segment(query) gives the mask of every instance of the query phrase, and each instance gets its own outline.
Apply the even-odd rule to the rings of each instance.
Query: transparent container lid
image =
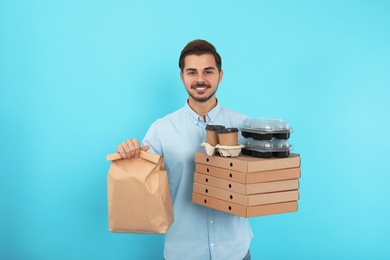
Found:
[[[242,130],[254,131],[259,132],[291,132],[292,130],[288,122],[281,119],[263,118],[247,118],[242,124],[240,128]]]

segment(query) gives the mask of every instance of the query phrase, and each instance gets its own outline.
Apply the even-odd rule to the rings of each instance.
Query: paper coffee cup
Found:
[[[224,128],[218,130],[218,134],[219,144],[223,146],[237,146],[238,144],[238,128]]]
[[[219,145],[218,130],[221,129],[225,128],[224,126],[220,125],[206,125],[206,129],[207,143],[213,146],[216,146],[218,143]]]

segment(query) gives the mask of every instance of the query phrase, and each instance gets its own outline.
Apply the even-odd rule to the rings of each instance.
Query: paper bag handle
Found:
[[[147,160],[156,164],[159,163],[160,159],[161,156],[159,155],[144,151],[140,151],[140,158]],[[107,157],[107,161],[112,161],[122,159],[121,155],[118,153],[114,153],[112,154],[108,154]]]

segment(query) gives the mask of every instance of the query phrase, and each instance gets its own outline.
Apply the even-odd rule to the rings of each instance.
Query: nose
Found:
[[[203,76],[199,76],[196,80],[196,83],[200,84],[205,82],[205,80],[201,77]]]

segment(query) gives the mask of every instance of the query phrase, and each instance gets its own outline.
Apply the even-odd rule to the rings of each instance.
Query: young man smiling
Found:
[[[216,104],[216,99],[215,94],[217,90],[219,84],[222,80],[223,75],[223,71],[217,68],[216,65],[212,65],[215,61],[213,54],[209,54],[197,55],[193,54],[185,57],[185,63],[184,71],[181,71],[180,74],[182,81],[185,86],[190,98],[189,99],[190,107],[193,108],[207,104],[211,105],[213,108]],[[204,66],[210,65],[211,66],[205,67]]]
[[[179,259],[199,260],[214,259],[233,260],[250,259],[249,247],[253,235],[247,219],[192,203],[192,195],[193,175],[195,171],[194,154],[202,151],[201,142],[207,139],[205,128],[207,124],[223,125],[227,127],[238,127],[246,117],[241,114],[220,106],[216,96],[217,89],[223,77],[221,58],[213,45],[203,40],[196,40],[187,44],[181,53],[179,61],[180,77],[189,95],[184,107],[154,122],[150,127],[143,140],[143,147],[137,139],[130,139],[119,145],[118,150],[122,157],[128,159],[139,157],[140,150],[152,152],[164,156],[165,165],[168,175],[171,195],[175,217],[174,222],[165,236],[164,258],[168,260]]]

